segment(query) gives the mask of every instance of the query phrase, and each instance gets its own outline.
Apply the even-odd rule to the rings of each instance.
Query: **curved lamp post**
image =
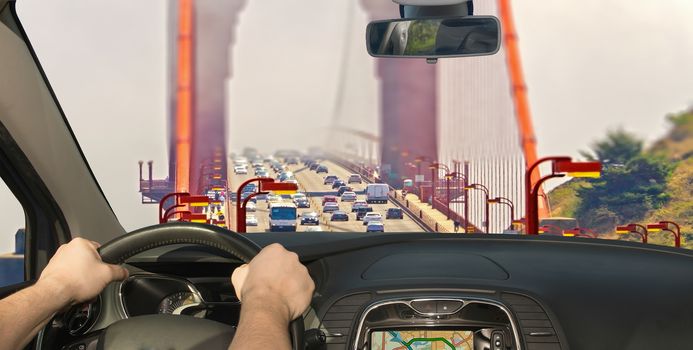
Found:
[[[438,162],[434,162],[429,165],[429,169],[431,169],[432,173],[432,197],[431,204],[432,208],[434,208],[435,199],[436,187],[436,180],[438,176],[437,176],[436,172],[440,170],[442,168],[448,173],[450,172],[448,167],[444,164]]]
[[[672,233],[674,237],[674,247],[681,247],[681,238],[680,227],[677,223],[670,221],[660,221],[659,223],[653,224],[648,224],[647,227],[648,232],[652,232],[667,231]],[[673,229],[669,228],[673,225]]]
[[[236,205],[236,225],[238,233],[246,233],[246,206],[249,200],[260,194],[267,194],[271,191],[280,192],[295,193],[298,188],[297,184],[291,183],[275,183],[275,180],[271,178],[252,178],[242,183],[239,187],[236,194],[237,198]],[[248,196],[242,201],[241,200],[242,189],[251,182],[258,182],[258,191]]]
[[[537,235],[539,230],[538,205],[538,196],[541,185],[546,181],[552,178],[563,177],[567,175],[573,177],[599,177],[601,170],[601,162],[573,162],[572,158],[563,156],[561,157],[547,157],[539,159],[535,163],[528,167],[525,173],[526,226],[527,234]],[[546,162],[552,162],[551,174],[540,178],[536,183],[532,183],[531,176],[533,172],[537,169],[539,165]]]
[[[489,233],[490,228],[489,211],[489,191],[487,187],[481,184],[475,183],[474,184],[470,184],[466,186],[465,187],[466,190],[476,189],[477,190],[481,190],[484,192],[485,196],[485,201],[484,199],[485,207],[485,220],[484,224],[486,233]]]
[[[464,199],[464,217],[465,233],[468,233],[468,199],[466,193],[466,188],[468,181],[465,175],[458,172],[453,172],[445,175],[447,180],[454,179],[462,179],[463,183],[463,188],[465,192]],[[450,205],[449,190],[449,181],[448,183],[448,220],[449,218]]]
[[[501,204],[506,205],[509,207],[510,211],[510,219],[511,227],[514,220],[515,222],[514,215],[514,206],[513,202],[509,199],[508,198],[499,196],[499,197],[492,198],[488,200],[488,203],[493,204]]]
[[[648,230],[645,226],[633,223],[623,226],[616,226],[616,234],[626,234],[635,233],[641,237],[642,243],[648,244]]]

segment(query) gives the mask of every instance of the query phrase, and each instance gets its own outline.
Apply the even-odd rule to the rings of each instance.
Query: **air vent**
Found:
[[[327,350],[338,349],[345,349],[350,338],[351,330],[358,311],[367,303],[371,300],[371,293],[358,293],[340,299],[330,307],[324,316],[322,322],[328,336],[327,341]]]
[[[503,293],[501,297],[513,311],[519,323],[520,330],[526,345],[526,350],[560,350],[561,348],[556,332],[549,318],[544,310],[538,303],[531,299],[521,295],[509,293]]]

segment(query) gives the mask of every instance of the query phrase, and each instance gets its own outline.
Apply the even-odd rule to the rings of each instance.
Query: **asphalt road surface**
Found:
[[[340,210],[348,212],[349,221],[330,222],[331,213],[322,213],[322,197],[326,195],[337,195],[330,185],[324,185],[324,178],[327,174],[317,174],[300,164],[289,166],[289,170],[293,172],[299,183],[299,191],[306,193],[311,203],[311,208],[298,208],[299,215],[308,212],[314,211],[320,214],[320,227],[321,231],[342,232],[365,232],[366,227],[362,222],[355,219],[355,213],[351,213],[351,202],[342,202],[338,200]],[[405,214],[403,219],[383,219],[385,232],[424,232],[423,228]],[[269,231],[269,223],[267,201],[258,199],[255,212],[248,212],[247,215],[255,215],[258,220],[258,226],[247,226],[248,233]],[[243,181],[255,177],[251,166],[247,175],[240,175],[234,174],[232,162],[228,170],[230,184],[229,187],[235,192]],[[346,181],[351,172],[334,163],[327,161],[320,163],[327,166],[329,170],[329,175],[335,175]],[[387,204],[371,204],[373,211],[381,214],[384,218],[388,208],[397,206],[389,201]],[[358,184],[354,183],[350,185],[357,194],[358,200],[365,200],[365,193],[366,183]],[[229,208],[228,213],[231,219],[231,230],[235,230],[235,210]],[[296,231],[305,231],[308,226],[301,226],[299,217]],[[270,175],[276,178],[276,174],[270,169]]]

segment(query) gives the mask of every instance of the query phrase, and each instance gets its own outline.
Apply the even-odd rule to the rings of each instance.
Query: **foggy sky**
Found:
[[[622,126],[651,141],[666,131],[664,115],[693,105],[693,24],[693,2],[686,0],[635,1],[631,0],[579,0],[567,1],[521,0],[513,4],[540,155],[566,154],[575,155],[610,128]],[[139,204],[136,161],[153,159],[155,163],[155,178],[166,175],[166,0],[126,1],[100,0],[18,0],[19,15],[90,164],[126,231],[156,222],[156,207]],[[303,147],[322,142],[321,130],[329,124],[337,86],[337,68],[341,62],[347,0],[305,0],[298,2],[279,0],[251,0],[241,14],[233,56],[233,78],[228,84],[229,133],[231,149],[259,140],[271,148],[282,146]],[[377,112],[376,85],[373,76],[373,61],[366,55],[362,41],[366,17],[356,5],[349,48],[352,65],[346,87],[346,112],[357,122],[368,120]],[[0,252],[11,251],[10,237],[23,220],[11,220],[5,199],[8,193],[0,189],[3,217],[0,223]],[[295,131],[295,124],[306,125],[306,132]],[[261,132],[253,132],[260,125],[272,126]]]

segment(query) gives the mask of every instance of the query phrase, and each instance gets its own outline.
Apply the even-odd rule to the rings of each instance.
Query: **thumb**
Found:
[[[247,276],[248,274],[248,264],[244,264],[234,270],[231,277],[231,281],[234,288],[237,296],[239,300],[242,300],[241,292]]]
[[[127,270],[124,268],[118,265],[108,264],[103,264],[109,269],[111,276],[111,281],[119,281],[123,280],[127,278],[129,274]]]

